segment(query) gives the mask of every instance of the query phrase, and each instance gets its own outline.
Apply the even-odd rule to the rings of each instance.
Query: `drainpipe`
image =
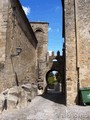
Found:
[[[77,0],[74,0],[74,11],[75,17],[74,15],[75,19],[75,31],[76,45],[76,63],[77,75],[78,79],[77,80],[77,84],[78,98],[78,102],[79,104],[80,96],[79,92],[80,88],[80,70],[79,57],[79,44],[78,31],[78,22],[77,17],[78,19],[77,12],[78,14],[77,9]]]

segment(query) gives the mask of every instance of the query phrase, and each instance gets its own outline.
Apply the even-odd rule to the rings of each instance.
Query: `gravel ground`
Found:
[[[0,116],[0,120],[90,120],[90,106],[70,106],[66,107],[64,104],[62,95],[58,94],[60,93],[55,93],[53,94],[49,94],[42,96],[37,96],[27,107],[20,110],[14,110],[13,112],[11,111],[7,111],[3,112]]]

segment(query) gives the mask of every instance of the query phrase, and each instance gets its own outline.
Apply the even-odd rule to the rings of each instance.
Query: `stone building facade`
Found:
[[[64,95],[64,97],[66,97],[65,94],[65,86],[66,88],[65,81],[65,66],[64,55],[64,51],[63,49],[63,53],[62,56],[58,50],[56,56],[55,54],[52,50],[52,54],[50,56],[48,53],[47,58],[46,69],[45,78],[46,76],[46,81],[47,81],[49,73],[54,71],[58,72],[60,76],[58,80],[59,84],[61,84],[61,89],[60,93],[61,91]]]
[[[46,69],[47,58],[48,48],[48,25],[50,25],[46,22],[30,22],[30,23],[35,34],[38,41],[37,50],[37,78],[38,86],[44,90],[42,91],[44,91],[46,84],[46,77],[45,79]]]
[[[51,56],[50,56],[47,50],[48,50],[48,23],[46,22],[30,22],[30,23],[35,34],[38,41],[37,50],[37,79],[38,85],[41,89],[42,87],[42,93],[43,93],[47,85],[46,78],[49,71],[55,70],[59,71],[59,73],[63,75],[62,80],[63,78],[62,84],[64,84],[64,93],[65,91],[65,82],[64,75],[65,77],[64,72],[65,74],[64,69],[64,49],[63,51],[63,55],[60,55],[60,53],[58,50],[57,55],[56,54],[55,56],[53,51]],[[53,61],[55,59],[58,61]]]
[[[2,84],[0,84],[0,92],[8,87],[11,87],[18,84],[19,85],[27,83],[35,83],[36,81],[36,63],[37,65],[36,58],[36,50],[38,41],[37,40],[33,31],[25,14],[18,0],[12,1],[14,0],[4,0],[6,1],[1,0],[0,3],[0,24],[0,81],[2,81]],[[16,53],[18,52],[22,52],[20,54]],[[22,51],[18,51],[18,49],[20,50]]]
[[[66,71],[66,93],[67,95],[66,100],[67,104],[76,104],[76,101],[78,101],[79,96],[78,92],[80,88],[85,87],[90,87],[90,1],[88,0],[65,0],[63,1],[64,15],[64,29],[65,45],[65,49]]]
[[[48,23],[42,22],[36,22],[30,23],[27,18],[25,14],[19,1],[20,0],[4,0],[6,1],[1,0],[0,3],[0,9],[1,7],[0,16],[1,19],[0,24],[0,94],[0,102],[3,101],[0,105],[0,110],[4,109],[2,108],[4,101],[6,95],[7,97],[7,105],[9,110],[9,108],[24,107],[33,98],[37,95],[37,86],[42,87],[42,88],[44,92],[45,80],[46,82],[44,75],[46,71],[47,52],[48,34]]]
[[[37,94],[37,83],[36,79],[37,61],[37,46],[38,42],[30,24],[23,10],[19,1],[17,0],[4,0],[6,1],[1,0],[0,3],[0,110],[2,111],[5,109],[9,109],[25,107]],[[6,107],[8,108],[3,108],[5,100],[6,99],[7,100],[7,104]]]

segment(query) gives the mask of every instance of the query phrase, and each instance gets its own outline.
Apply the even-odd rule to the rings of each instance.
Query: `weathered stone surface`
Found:
[[[45,87],[46,86],[45,79],[46,70],[47,56],[48,46],[47,48],[48,42],[48,23],[46,22],[30,22],[30,23],[35,34],[38,41],[37,50],[37,64],[38,62],[37,67],[38,80],[38,84],[43,88],[43,92]]]
[[[31,84],[24,84],[26,85],[22,85],[22,88],[26,91],[31,92],[32,88]]]
[[[41,59],[46,60],[47,46],[47,37],[48,27],[48,23],[42,24],[44,23],[38,23],[38,25],[42,27],[44,31],[44,34],[42,34],[40,34],[40,38],[42,35],[44,35],[42,40],[41,38],[43,45],[43,50],[41,54],[37,53],[37,40],[33,31],[28,20],[25,15],[20,4],[18,0],[12,1],[14,0],[7,0],[3,2],[2,0],[0,1],[2,10],[0,15],[0,27],[2,26],[2,28],[0,28],[0,51],[0,84],[1,82],[0,88],[0,92],[5,90],[6,88],[10,89],[8,91],[7,98],[8,96],[8,108],[10,109],[14,107],[15,109],[17,106],[17,103],[20,102],[20,104],[18,104],[19,107],[23,107],[37,95],[37,86],[33,85],[30,84],[35,83],[38,78],[36,74],[38,74],[36,72],[38,64],[38,58]],[[16,49],[19,48],[21,49],[21,53],[19,54],[18,55]],[[12,87],[15,86],[20,86],[23,84],[22,88],[18,87]],[[40,48],[42,45],[40,41],[39,40]],[[44,61],[44,69],[46,64]],[[37,24],[36,27],[37,28],[38,28]],[[4,28],[6,29],[1,29]]]
[[[89,31],[90,27],[90,2],[87,1],[89,0],[68,0],[70,1],[65,0],[64,3],[64,9],[65,27],[65,46],[66,52],[65,50],[66,56],[66,84],[67,100],[67,104],[76,104],[76,98],[78,98],[78,96],[77,96],[79,88],[78,87],[78,81],[80,86],[80,88],[85,87],[90,87],[90,58],[89,60],[90,54],[90,35]],[[68,94],[71,93],[71,95]],[[71,82],[72,84],[69,83]]]
[[[36,81],[36,51],[37,41],[33,31],[25,14],[24,13],[18,0],[12,1],[14,0],[7,0],[5,1],[1,0],[0,3],[1,3],[0,5],[2,9],[0,12],[1,13],[0,15],[1,19],[0,24],[2,24],[0,27],[3,26],[0,29],[0,33],[1,35],[4,29],[4,31],[3,36],[0,36],[1,37],[0,39],[0,81],[4,81],[5,82],[3,87],[4,88],[0,87],[0,93],[5,87],[5,89],[16,85],[20,85],[24,83],[35,83]],[[18,47],[22,49],[21,53],[18,56],[16,50]],[[3,73],[1,70],[1,69],[3,69]],[[3,16],[5,17],[2,17]]]
[[[8,12],[8,0],[5,1],[5,2],[2,0],[0,2],[0,64],[4,65],[5,63],[5,52],[6,38],[6,34],[7,26]],[[1,68],[0,67],[0,69],[1,69]]]
[[[23,108],[28,105],[29,101],[30,103],[32,99],[35,98],[36,94],[37,96],[37,86],[35,85],[28,84],[20,86],[15,86],[2,92],[0,95],[0,107],[1,113],[4,109],[5,111],[5,105],[7,105],[6,106],[7,110],[18,109]],[[5,104],[5,99],[7,102],[6,104]]]

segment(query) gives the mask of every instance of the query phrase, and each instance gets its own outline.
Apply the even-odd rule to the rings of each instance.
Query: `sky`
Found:
[[[63,43],[62,34],[62,13],[61,0],[46,0],[48,1],[44,0],[20,0],[20,1],[25,12],[30,22],[47,22],[49,23],[48,32],[48,50],[51,54],[51,51],[54,51],[55,53],[59,50],[61,54],[62,52],[62,47]]]

